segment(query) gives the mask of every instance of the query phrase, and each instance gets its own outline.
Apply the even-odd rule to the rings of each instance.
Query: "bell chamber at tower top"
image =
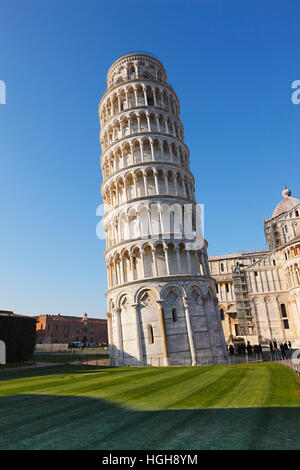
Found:
[[[107,84],[108,88],[112,87],[120,83],[131,80],[140,79],[146,79],[155,80],[163,82],[167,82],[167,74],[162,64],[154,57],[144,54],[137,53],[136,55],[132,54],[125,55],[117,60],[110,68],[107,75]]]
[[[107,75],[108,88],[100,101],[98,111],[101,125],[100,138],[102,150],[102,156],[100,162],[102,169],[109,155],[104,155],[107,150],[111,151],[111,146],[122,140],[122,151],[125,144],[122,139],[136,137],[140,139],[149,138],[151,133],[154,138],[159,134],[161,141],[158,145],[180,147],[182,153],[188,154],[188,150],[184,143],[184,129],[180,119],[180,104],[177,95],[167,82],[167,74],[162,64],[154,57],[138,54],[140,55],[129,55],[119,58],[110,68]],[[162,135],[165,136],[162,142]],[[134,143],[130,141],[130,145]]]

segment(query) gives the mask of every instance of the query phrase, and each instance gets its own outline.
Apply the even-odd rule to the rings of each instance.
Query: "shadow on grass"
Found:
[[[100,366],[78,365],[62,364],[64,363],[53,366],[41,367],[30,368],[21,370],[16,370],[8,368],[0,371],[0,382],[10,380],[37,377],[39,377],[64,373],[81,374],[85,374],[97,372],[109,372],[111,373],[115,370],[120,372],[120,369],[113,369],[109,366]]]
[[[298,449],[300,445],[300,408],[248,408],[138,411],[119,406],[106,400],[86,397],[23,394],[10,396],[0,397],[0,449],[127,449],[131,450],[146,449],[152,450],[175,449],[182,450],[205,449]]]

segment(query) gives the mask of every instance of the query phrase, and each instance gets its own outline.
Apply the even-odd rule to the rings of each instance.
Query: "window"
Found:
[[[299,213],[297,209],[295,212],[295,216],[298,217],[299,217]]]
[[[148,340],[149,344],[153,344],[154,342],[153,328],[152,325],[148,325]]]
[[[131,65],[129,69],[129,73],[130,79],[134,79],[136,78],[136,74],[134,65]]]
[[[273,264],[275,267],[276,263],[275,259],[273,259],[273,260]]]
[[[219,293],[218,284],[216,282],[216,292]]]
[[[280,306],[282,319],[283,319],[283,323],[284,329],[289,329],[289,321],[287,315],[286,307],[285,304],[281,304]]]
[[[223,272],[224,270],[224,264],[222,263],[220,263],[220,271]]]
[[[254,271],[255,278],[256,277],[258,276],[258,272]]]
[[[287,315],[286,308],[285,304],[282,304],[280,305],[282,318],[287,318]]]
[[[224,309],[220,309],[220,315],[222,322],[225,318],[224,311]]]
[[[229,283],[226,283],[226,292],[229,292]]]
[[[177,321],[177,317],[176,308],[173,308],[172,311],[172,316],[173,322],[176,322]]]
[[[284,319],[283,321],[284,329],[289,329],[289,320],[288,319]]]

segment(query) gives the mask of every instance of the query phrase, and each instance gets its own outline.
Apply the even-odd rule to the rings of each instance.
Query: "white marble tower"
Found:
[[[194,193],[194,178],[189,167],[189,151],[184,142],[184,130],[180,118],[180,106],[178,98],[171,86],[167,82],[167,74],[161,62],[151,55],[140,53],[130,53],[116,60],[107,73],[107,89],[99,104],[99,114],[101,127],[100,138],[102,153],[100,162],[103,176],[101,191],[105,208],[103,220],[106,236],[106,250],[104,255],[107,267],[108,281],[107,300],[111,365],[191,365],[222,362],[226,360],[227,355],[214,284],[209,271],[205,241],[200,247],[190,241],[195,236],[196,222],[196,205]],[[192,211],[193,226],[188,228],[188,212]],[[193,249],[187,249],[189,242]]]

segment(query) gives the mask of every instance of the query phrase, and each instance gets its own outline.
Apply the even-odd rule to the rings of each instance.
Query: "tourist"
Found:
[[[285,349],[285,348],[283,344],[281,342],[280,347],[280,348],[283,360],[286,356]]]

